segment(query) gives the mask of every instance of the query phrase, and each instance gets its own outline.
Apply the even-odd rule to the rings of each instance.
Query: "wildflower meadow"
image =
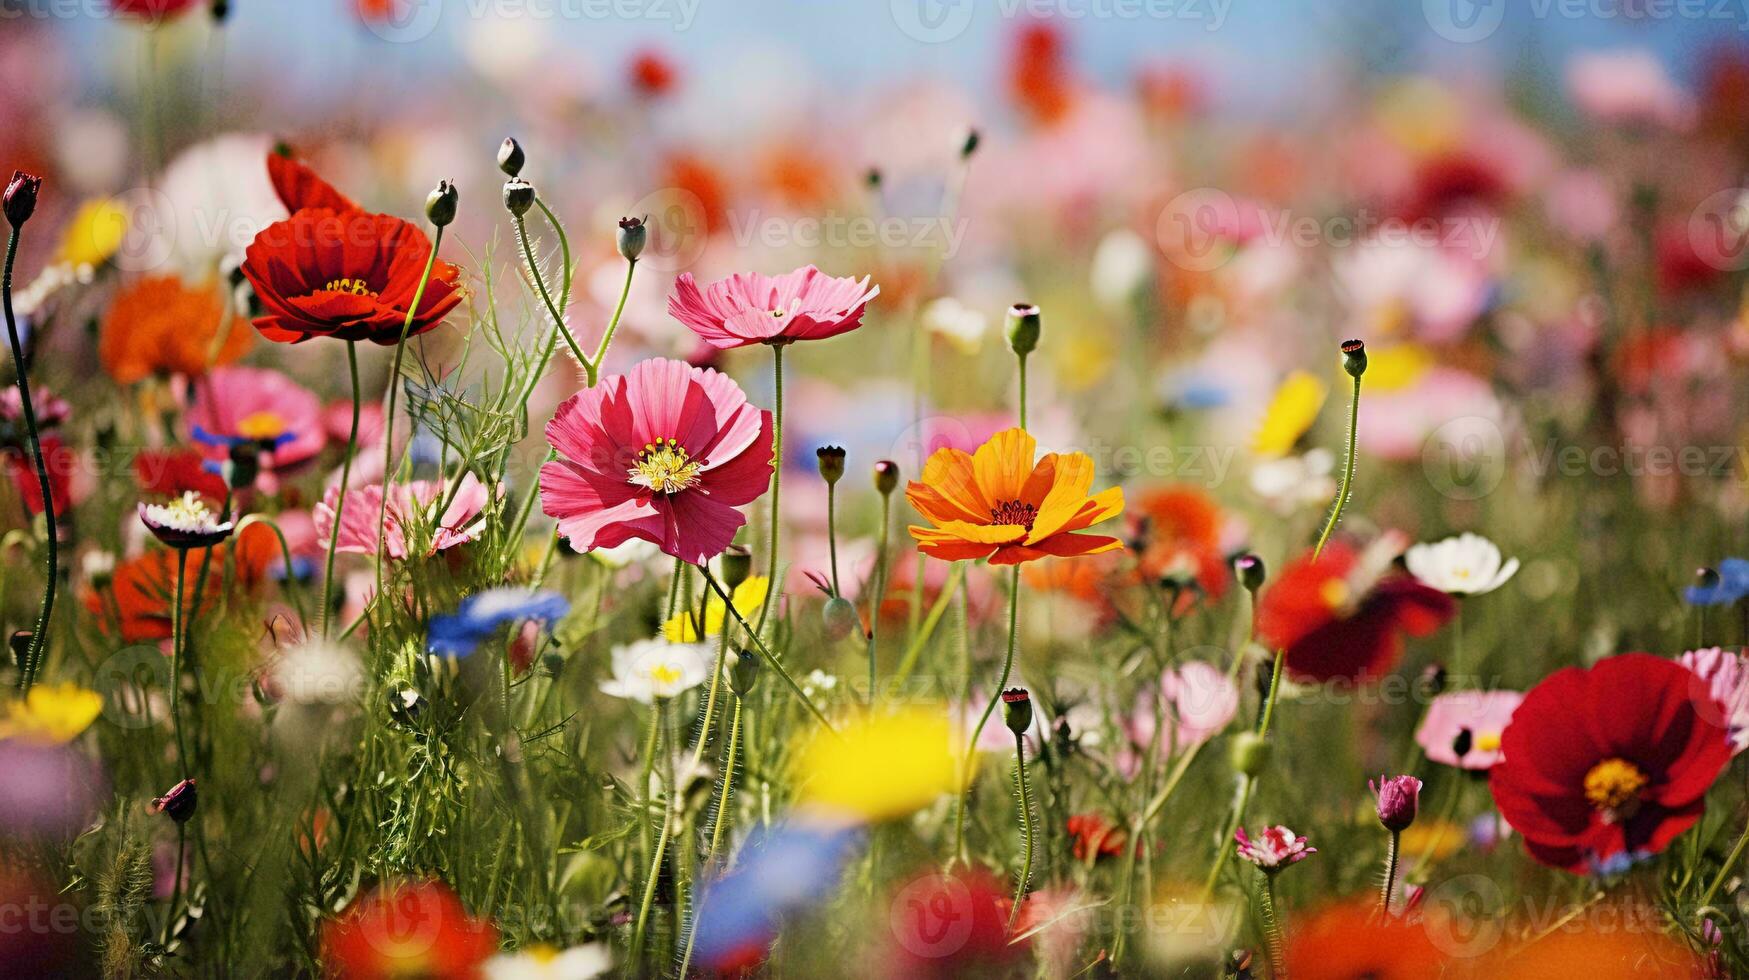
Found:
[[[43,978],[1140,977],[1369,980],[1749,977],[1749,387],[1749,13],[1708,4],[1204,4],[566,0],[0,0],[0,160],[6,237],[0,443],[0,977]]]

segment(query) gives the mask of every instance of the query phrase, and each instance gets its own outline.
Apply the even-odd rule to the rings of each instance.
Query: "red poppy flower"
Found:
[[[420,228],[390,215],[307,207],[261,231],[248,248],[242,269],[267,312],[253,323],[270,341],[296,343],[315,337],[370,341],[385,346],[397,344],[432,245]],[[461,302],[460,269],[439,260],[408,330],[409,337],[432,329]]]
[[[1610,657],[1590,669],[1566,668],[1550,676],[1528,692],[1502,736],[1502,761],[1490,771],[1490,785],[1501,814],[1524,838],[1529,853],[1541,863],[1579,873],[1622,866],[1636,858],[1657,853],[1700,818],[1706,793],[1733,755],[1726,730],[1713,720],[1726,717],[1722,706],[1696,703],[1710,696],[1689,669],[1676,662],[1639,652]]]
[[[267,167],[270,181],[282,204],[293,214],[307,208],[326,208],[339,213],[361,211],[358,205],[316,174],[310,167],[286,153],[272,152],[267,156]]]
[[[1375,902],[1352,901],[1322,909],[1298,926],[1289,937],[1284,955],[1289,970],[1283,971],[1297,980],[1416,980],[1439,976],[1449,960],[1432,941],[1429,929],[1403,919],[1377,915]]]
[[[498,930],[488,921],[473,918],[452,891],[439,881],[381,887],[357,901],[340,917],[327,923],[323,931],[323,961],[329,975],[346,980],[373,980],[414,976],[442,980],[460,980],[480,976],[480,965],[498,951]]]
[[[110,0],[111,9],[119,14],[154,19],[166,18],[178,15],[195,6],[200,0]]]
[[[145,449],[136,453],[133,462],[134,473],[143,495],[151,497],[179,497],[191,490],[215,500],[223,499],[227,488],[223,477],[204,468],[205,457],[200,451],[191,449]]]
[[[176,579],[177,553],[169,549],[155,548],[116,566],[111,584],[104,590],[87,590],[82,602],[105,633],[127,643],[159,641],[172,637],[171,610]],[[212,548],[213,569],[220,569],[227,560],[234,560],[235,580],[244,594],[253,591],[263,582],[268,568],[281,554],[275,533],[264,524],[251,524],[229,541]],[[216,573],[208,575],[206,586],[197,597],[197,569],[204,553],[192,554],[185,583],[184,610],[202,617],[216,609],[224,587],[224,576]]]
[[[1073,855],[1077,861],[1085,861],[1095,854],[1102,857],[1122,854],[1128,836],[1123,830],[1097,813],[1085,813],[1072,816],[1066,821],[1066,829],[1072,839]]]
[[[1362,554],[1342,544],[1331,544],[1315,561],[1309,553],[1291,562],[1261,598],[1257,618],[1257,634],[1270,647],[1285,650],[1285,668],[1298,679],[1320,682],[1339,678],[1353,680],[1377,676],[1389,671],[1402,652],[1402,634],[1428,636],[1454,614],[1453,599],[1403,574],[1391,572],[1384,554],[1374,551]]]
[[[41,436],[40,441],[56,515],[64,515],[71,506],[73,476],[79,461],[76,453],[64,445],[59,435],[50,433]],[[7,446],[0,449],[0,456],[4,457],[7,471],[12,479],[27,513],[34,516],[43,512],[41,485],[30,451],[21,447]]]

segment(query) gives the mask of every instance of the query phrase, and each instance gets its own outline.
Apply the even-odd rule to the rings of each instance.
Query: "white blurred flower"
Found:
[[[604,565],[615,569],[624,568],[656,556],[659,552],[658,546],[642,539],[634,538],[614,547],[593,549],[589,554]]]
[[[964,304],[954,297],[944,296],[929,303],[922,311],[922,321],[927,329],[949,341],[956,349],[967,355],[975,354],[980,348],[989,326],[988,318],[980,311]]]
[[[166,206],[169,213],[152,216],[156,223],[145,230],[158,232],[168,260],[187,278],[198,281],[213,274],[225,259],[238,261],[258,231],[288,214],[269,181],[265,162],[272,143],[267,136],[231,133],[219,136],[183,151],[165,170],[155,193],[147,202]],[[133,262],[154,267],[161,253],[155,248],[146,248]]]
[[[612,968],[612,954],[605,944],[595,942],[560,951],[544,946],[536,946],[514,954],[506,953],[495,956],[484,964],[484,974],[487,980],[588,980],[606,973]]]
[[[364,689],[365,673],[357,653],[349,648],[322,641],[310,641],[289,648],[273,666],[270,678],[272,690],[286,702],[305,705],[331,705],[355,701]]]
[[[1483,594],[1499,588],[1517,572],[1520,562],[1515,558],[1503,563],[1500,549],[1489,540],[1473,533],[1466,533],[1431,544],[1416,544],[1407,551],[1405,558],[1409,571],[1421,582],[1435,589],[1452,594]]]
[[[1332,475],[1336,456],[1325,448],[1317,448],[1300,455],[1260,461],[1250,472],[1251,489],[1273,509],[1280,513],[1290,513],[1304,506],[1328,504],[1336,493],[1336,484]]]
[[[801,679],[800,686],[810,699],[824,695],[829,694],[836,689],[839,680],[836,676],[819,669],[814,669]]]
[[[1117,229],[1107,234],[1096,247],[1091,264],[1090,276],[1092,293],[1099,303],[1110,309],[1122,309],[1132,302],[1148,281],[1153,272],[1154,262],[1153,252],[1142,237],[1128,229]]]
[[[700,684],[708,678],[714,662],[714,651],[705,645],[696,643],[671,643],[663,639],[649,639],[616,648],[612,654],[612,678],[601,683],[601,690],[608,695],[650,704],[659,698],[672,698]]]

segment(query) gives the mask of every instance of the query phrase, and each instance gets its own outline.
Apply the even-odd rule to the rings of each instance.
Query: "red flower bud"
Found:
[[[20,228],[34,213],[42,180],[41,178],[16,169],[4,192],[4,215],[14,229]]]

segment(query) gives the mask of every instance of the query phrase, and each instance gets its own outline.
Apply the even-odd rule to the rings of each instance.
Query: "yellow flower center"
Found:
[[[210,523],[213,519],[212,511],[195,491],[186,491],[182,496],[164,505],[164,509],[171,520],[187,526],[198,526]]]
[[[1020,525],[1030,531],[1037,516],[1037,507],[1017,500],[1008,500],[991,509],[990,513],[993,525]]]
[[[682,678],[682,670],[671,664],[654,664],[649,670],[650,679],[660,685],[671,685],[679,682]]]
[[[266,441],[276,439],[286,431],[286,424],[283,418],[271,411],[259,411],[242,418],[237,425],[237,434],[247,439]]]
[[[1598,763],[1589,770],[1584,779],[1584,789],[1587,800],[1613,820],[1630,816],[1637,804],[1639,794],[1649,781],[1643,771],[1631,762],[1618,758],[1611,758]]]
[[[1475,750],[1486,752],[1492,752],[1499,749],[1501,742],[1501,735],[1497,732],[1489,732],[1477,736],[1474,743]]]
[[[645,446],[628,472],[630,482],[658,493],[671,494],[687,489],[698,481],[704,461],[694,460],[673,438],[653,442]]]
[[[325,284],[322,291],[349,293],[354,295],[373,297],[379,296],[378,291],[371,289],[366,281],[362,279],[345,278],[331,280]]]
[[[1320,590],[1320,596],[1331,609],[1341,608],[1349,599],[1351,590],[1347,582],[1339,578],[1333,578],[1324,583]]]

